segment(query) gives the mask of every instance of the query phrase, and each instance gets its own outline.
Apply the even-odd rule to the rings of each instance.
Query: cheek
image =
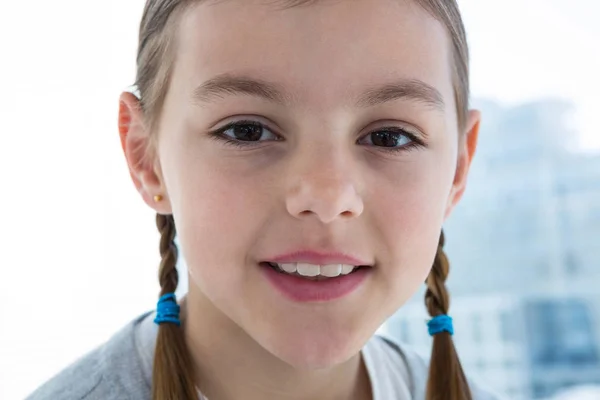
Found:
[[[260,221],[265,218],[264,213],[268,208],[269,197],[264,194],[269,192],[260,186],[262,181],[249,174],[242,173],[230,163],[212,159],[208,155],[190,157],[178,157],[169,170],[178,171],[169,182],[169,193],[172,193],[173,211],[184,256],[196,283],[209,293],[226,293],[242,283],[247,277],[246,273],[255,261],[249,253],[259,236]],[[209,282],[212,289],[206,286],[205,282]],[[218,289],[227,287],[227,291]]]
[[[415,166],[403,165],[402,174],[385,174],[381,176],[376,195],[371,199],[374,224],[379,228],[381,242],[375,245],[379,246],[376,254],[382,254],[384,268],[383,272],[384,284],[388,286],[388,293],[393,299],[395,303],[404,301],[413,294],[426,278],[432,265],[441,231],[445,208],[451,188],[453,174],[451,156],[444,160],[438,156],[424,163],[422,157]]]

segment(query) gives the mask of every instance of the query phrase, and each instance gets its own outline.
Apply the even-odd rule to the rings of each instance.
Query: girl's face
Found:
[[[244,330],[257,343],[285,362],[298,367],[319,368],[343,362],[357,352],[380,325],[424,283],[434,259],[442,224],[462,193],[476,137],[477,114],[471,113],[466,134],[458,133],[449,38],[442,25],[414,3],[396,0],[324,1],[284,9],[269,1],[204,1],[187,11],[178,26],[178,46],[170,86],[161,115],[156,152],[160,187],[166,199],[159,210],[173,213],[190,275],[190,296],[205,301]],[[364,264],[369,265],[337,281],[295,281],[264,263],[292,253],[286,260],[316,264]],[[355,263],[338,258],[337,252],[356,258]]]

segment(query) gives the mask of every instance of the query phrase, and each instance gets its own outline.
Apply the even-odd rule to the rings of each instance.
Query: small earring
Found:
[[[154,201],[157,203],[161,202],[163,200],[163,196],[161,195],[155,195],[154,197]]]

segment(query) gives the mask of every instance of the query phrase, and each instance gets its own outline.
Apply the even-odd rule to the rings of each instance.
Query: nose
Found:
[[[298,218],[316,217],[323,223],[327,224],[337,220],[355,218],[362,214],[364,207],[363,201],[357,189],[356,181],[357,177],[348,164],[339,158],[322,154],[309,157],[297,166],[296,172],[292,173],[286,201],[287,210],[293,217]]]

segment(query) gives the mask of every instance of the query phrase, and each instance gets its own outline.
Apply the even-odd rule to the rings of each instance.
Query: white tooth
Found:
[[[336,277],[340,275],[342,271],[342,265],[340,264],[332,264],[328,265],[322,265],[320,268],[320,274],[327,277]]]
[[[281,263],[283,264],[278,264],[278,265],[281,269],[287,273],[295,273],[297,269],[296,264],[297,263]]]
[[[320,273],[320,266],[318,265],[309,264],[305,263],[298,263],[296,268],[297,268],[298,275],[299,274],[303,276],[312,277],[318,276]]]
[[[342,269],[341,273],[342,275],[346,275],[350,273],[354,270],[355,266],[351,265],[348,265],[344,264],[343,266],[342,264]]]

